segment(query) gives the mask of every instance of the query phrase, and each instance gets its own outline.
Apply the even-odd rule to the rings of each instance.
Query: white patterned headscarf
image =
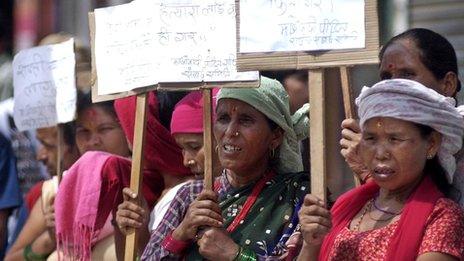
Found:
[[[393,79],[380,82],[371,87],[364,87],[356,102],[360,119],[361,127],[368,120],[375,117],[389,117],[425,125],[430,127],[442,134],[442,141],[437,155],[440,163],[446,172],[448,181],[451,185],[456,169],[456,160],[454,155],[461,149],[463,141],[464,129],[464,119],[455,106],[455,100],[450,97],[446,97],[429,88],[415,81],[403,79]]]

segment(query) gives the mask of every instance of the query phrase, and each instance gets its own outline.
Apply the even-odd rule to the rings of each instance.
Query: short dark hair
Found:
[[[75,146],[75,121],[71,121],[71,122],[64,123],[62,124],[58,124],[58,128],[61,128],[62,130],[63,136],[63,140],[68,146],[73,147]]]
[[[77,96],[77,114],[78,116],[85,110],[93,106],[97,106],[102,109],[107,113],[117,118],[117,116],[114,107],[114,102],[113,100],[100,102],[96,103],[92,103],[91,97],[91,93],[89,92],[86,93],[81,91],[78,91]]]
[[[408,39],[414,41],[419,51],[421,60],[425,67],[432,72],[436,79],[440,80],[444,78],[448,72],[453,72],[458,76],[459,76],[457,60],[455,49],[447,39],[441,35],[431,30],[422,28],[412,28],[390,39],[382,48],[379,54],[379,58],[381,62],[387,48],[394,43],[399,42],[397,41]],[[461,90],[461,83],[458,78],[458,84],[455,95]]]

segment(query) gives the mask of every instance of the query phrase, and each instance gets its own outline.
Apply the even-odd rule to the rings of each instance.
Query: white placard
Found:
[[[258,72],[238,73],[236,67],[236,35],[235,0],[167,0],[160,2],[139,0],[131,3],[114,7],[95,10],[95,25],[96,29],[95,44],[96,67],[98,84],[98,95],[113,94],[159,83],[188,82],[216,82],[253,81],[259,78]]]
[[[287,51],[306,51],[361,48],[365,48],[365,29],[364,0],[240,0],[240,53]]]
[[[98,95],[117,93],[130,90],[134,88],[147,86],[158,83],[157,78],[159,70],[156,54],[157,45],[155,39],[157,35],[155,29],[158,22],[155,5],[154,1],[145,1],[138,3],[134,2],[117,6],[105,8],[95,9],[95,60],[97,73],[98,89]]]
[[[202,82],[255,80],[259,77],[257,72],[236,73],[236,17],[234,0],[166,0],[159,5],[160,15],[160,26],[158,30],[160,49],[159,54],[163,72],[159,82]]]
[[[36,47],[21,51],[14,56],[13,65],[14,103],[14,117],[15,123],[20,131],[53,126],[59,123],[65,123],[73,120],[75,116],[76,104],[75,69],[74,39],[58,44]]]

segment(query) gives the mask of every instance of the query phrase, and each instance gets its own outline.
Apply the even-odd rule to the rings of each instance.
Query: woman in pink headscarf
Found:
[[[131,169],[131,160],[114,155],[96,152],[86,152],[73,166],[69,171],[79,175],[66,175],[62,182],[61,187],[61,197],[56,197],[60,207],[56,207],[56,223],[57,249],[67,258],[90,259],[90,249],[94,248],[98,239],[115,232],[116,249],[122,249],[122,238],[118,228],[113,228],[110,222],[115,216],[116,208],[123,200],[123,188],[129,186]],[[141,197],[150,208],[155,204],[165,188],[184,181],[192,176],[190,170],[182,165],[182,152],[168,130],[169,126],[164,119],[171,109],[167,104],[166,99],[175,97],[164,97],[163,93],[149,92],[148,97],[147,123],[144,150],[143,182],[141,189]],[[116,101],[114,105],[119,121],[129,143],[133,142],[134,132],[136,97],[128,97]],[[112,260],[115,258],[109,259],[101,258],[101,260]]]
[[[182,148],[183,162],[184,166],[188,167],[197,178],[202,178],[204,167],[203,132],[203,108],[202,93],[199,91],[195,91],[184,97],[176,106],[172,114],[171,127],[171,133],[177,144]],[[179,189],[189,181],[174,183],[164,177],[165,188],[150,214],[149,208],[145,202],[137,205],[134,201],[137,195],[128,188],[124,188],[123,192],[124,196],[124,202],[119,205],[116,214],[116,221],[120,230],[124,234],[128,233],[129,229],[139,229],[138,250],[142,252],[149,239],[150,234],[158,225],[163,218],[172,200]],[[214,97],[217,92],[217,88],[213,92]],[[218,162],[212,166],[219,166]],[[213,170],[217,174],[220,170]],[[214,158],[215,162],[218,161]]]

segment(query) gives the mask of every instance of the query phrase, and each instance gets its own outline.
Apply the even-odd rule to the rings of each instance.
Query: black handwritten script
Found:
[[[19,119],[19,123],[17,122],[21,129],[34,129],[34,128],[51,126],[55,125],[57,121],[56,112],[56,107],[54,101],[49,101],[37,100],[31,104],[14,105],[19,107],[17,110],[15,107],[15,120]]]
[[[345,1],[341,0],[241,0],[241,29],[245,33],[241,33],[241,51],[246,52],[298,50],[338,49],[364,47],[364,0],[358,0]],[[265,37],[265,32],[273,37]]]
[[[138,63],[132,62],[134,63],[125,64],[127,65],[118,68],[120,74],[124,80],[124,82],[123,83],[127,85],[131,85],[135,82],[143,81],[147,79],[149,75],[154,73],[152,70],[152,63]]]
[[[111,39],[111,41],[103,41],[103,48],[107,55],[117,55],[122,56],[131,54],[132,50],[148,49],[152,47],[157,36],[156,32],[146,30],[146,28],[153,28],[156,22],[155,22],[153,17],[141,17],[128,20],[129,21],[121,21],[117,19],[111,19],[109,22],[105,23],[105,39]]]
[[[207,41],[207,36],[204,34],[198,32],[190,31],[185,32],[181,31],[167,31],[167,27],[162,27],[160,31],[156,34],[158,34],[158,41],[160,45],[167,46],[175,44],[183,43],[197,45],[203,43]]]
[[[53,98],[56,97],[56,89],[55,84],[53,81],[49,80],[47,81],[43,81],[35,82],[23,87],[23,91],[22,94],[27,98],[29,98],[35,96],[41,96]]]
[[[221,79],[233,77],[233,73],[236,69],[236,59],[235,54],[229,54],[229,57],[219,57],[212,55],[210,55],[205,59],[204,64],[205,78],[213,81],[217,79]]]
[[[199,17],[210,16],[214,16],[235,15],[235,4],[230,1],[216,1],[218,2],[203,4],[185,4],[171,3],[167,4],[163,3],[160,4],[160,15],[161,21],[165,24],[170,24],[179,20],[180,19],[184,19],[186,18],[194,20],[198,19]],[[198,1],[195,2],[199,3]]]
[[[333,1],[311,0],[307,0],[302,2],[277,0],[271,0],[272,7],[277,9],[285,22],[278,24],[281,37],[287,38],[287,41],[293,45],[301,46],[305,46],[313,44],[319,45],[332,44],[341,44],[348,40],[356,40],[359,35],[357,31],[350,30],[350,26],[349,21],[337,19],[322,18],[309,14],[305,20],[300,20],[299,18],[295,18],[295,8],[299,8],[302,3],[305,7],[318,12],[332,12],[334,8],[333,5]]]
[[[43,59],[41,54],[37,53],[33,53],[31,57],[32,57],[31,61],[17,65],[16,71],[16,75],[23,78],[24,79],[33,77],[34,78],[39,77],[41,73],[48,72],[49,70],[49,66],[48,62]]]
[[[302,8],[309,8],[314,11],[321,12],[328,12],[326,11],[333,12],[334,10],[334,0],[269,0],[268,3],[269,7],[277,10],[277,14],[282,16],[286,16],[290,14],[295,13],[295,9]],[[247,1],[253,1],[249,0]]]
[[[167,0],[163,1],[138,4],[136,0],[128,5],[117,6],[112,9],[101,9],[95,12],[95,48],[98,79],[98,93],[101,95],[121,92],[162,82],[203,81],[213,78],[217,81],[222,77],[235,77],[237,73],[235,62],[236,57],[236,29],[235,0]],[[137,12],[128,13],[124,9],[126,7]],[[146,5],[150,6],[153,11],[147,12]]]
[[[59,118],[57,114],[57,110],[63,111],[69,111],[70,108],[56,107],[58,92],[66,93],[67,100],[71,100],[75,103],[75,95],[74,58],[73,45],[72,40],[64,43],[50,46],[37,47],[19,52],[15,57],[13,62],[14,68],[15,107],[14,112],[15,122],[20,130],[32,129],[52,126],[58,123]],[[71,115],[60,120],[60,122],[65,122],[71,120],[74,116],[73,112]],[[72,96],[68,95],[71,91],[74,95]],[[71,109],[75,109],[75,105]],[[64,99],[59,102],[64,102]]]
[[[186,55],[172,59],[174,65],[176,65],[180,71],[180,74],[184,77],[189,81],[196,81],[194,80],[203,81],[213,81],[219,79],[223,79],[233,77],[233,75],[236,71],[236,58],[234,54],[230,54],[225,57],[220,57],[213,55],[205,55],[207,56],[198,55],[190,56]]]
[[[55,106],[61,109],[58,111],[57,112],[58,115],[62,114],[66,118],[68,114],[74,115],[76,106],[76,100],[71,97],[65,97],[64,100],[58,100],[57,102],[57,106]]]

